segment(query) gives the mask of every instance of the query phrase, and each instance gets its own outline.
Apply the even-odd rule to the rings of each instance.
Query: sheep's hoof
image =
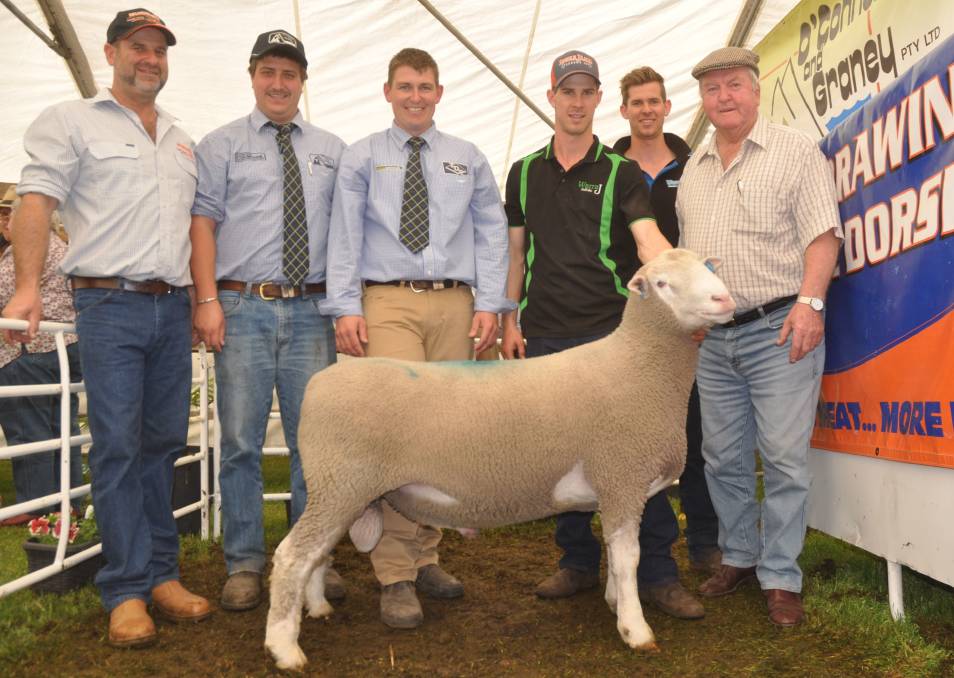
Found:
[[[633,648],[633,649],[642,654],[656,654],[660,653],[660,649],[657,643],[653,640],[643,645],[638,646]]]
[[[312,618],[321,618],[330,616],[334,610],[330,603],[326,599],[314,607],[308,606],[308,616]]]
[[[298,672],[302,671],[307,661],[307,658],[297,643],[294,643],[281,648],[274,644],[266,644],[267,648],[275,659],[276,665],[279,669]]]

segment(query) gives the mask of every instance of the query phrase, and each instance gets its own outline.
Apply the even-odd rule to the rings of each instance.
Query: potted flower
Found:
[[[30,537],[23,545],[27,558],[29,572],[33,572],[52,563],[54,559],[61,532],[65,523],[57,511],[31,520],[27,526]],[[35,583],[31,587],[34,591],[62,593],[79,587],[90,581],[105,563],[101,553],[68,569]],[[87,507],[83,518],[70,520],[65,557],[71,556],[99,543],[99,536],[92,505]]]

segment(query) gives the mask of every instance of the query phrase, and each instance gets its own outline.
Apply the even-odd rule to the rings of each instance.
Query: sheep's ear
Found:
[[[718,257],[708,257],[703,260],[704,265],[713,273],[720,267],[722,263],[722,259]]]
[[[646,299],[648,295],[648,290],[649,282],[645,275],[638,273],[629,281],[627,286],[630,291],[639,294],[642,299]]]

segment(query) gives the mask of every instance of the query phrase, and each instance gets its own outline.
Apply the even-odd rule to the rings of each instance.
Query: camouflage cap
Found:
[[[747,67],[759,73],[758,63],[759,55],[752,51],[741,47],[723,47],[712,52],[700,61],[691,71],[692,76],[698,80],[704,74],[716,70],[723,70],[741,67]]]

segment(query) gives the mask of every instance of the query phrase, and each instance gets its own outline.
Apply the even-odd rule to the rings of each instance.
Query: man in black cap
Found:
[[[548,99],[555,111],[555,132],[550,144],[514,164],[507,179],[505,207],[510,227],[510,267],[507,296],[520,303],[520,326],[515,312],[505,315],[502,348],[505,358],[544,356],[594,341],[608,335],[619,324],[628,295],[626,284],[642,261],[648,261],[670,246],[656,225],[646,184],[635,164],[602,145],[592,132],[593,118],[601,97],[598,63],[590,56],[574,49],[553,61]],[[637,573],[640,597],[672,615],[684,618],[702,618],[705,610],[679,583],[677,569],[670,550],[678,530],[664,491],[648,500],[645,512],[669,521],[662,530],[640,530],[641,557]],[[591,531],[592,512],[568,512],[557,516],[556,542],[564,551],[558,571],[539,584],[535,594],[546,599],[567,597],[598,584],[601,547]]]
[[[16,293],[3,311],[4,317],[29,320],[26,333],[7,331],[8,341],[32,340],[43,311],[39,290],[40,274],[49,243],[49,214],[59,206],[71,243],[60,268],[71,278],[93,445],[89,455],[95,511],[107,563],[95,577],[105,607],[110,613],[108,640],[115,647],[145,646],[156,641],[156,629],[145,605],[151,600],[156,612],[173,621],[196,622],[212,614],[208,601],[185,590],[179,582],[178,536],[171,506],[173,465],[186,444],[191,378],[188,214],[195,194],[196,172],[191,140],[155,102],[168,76],[167,49],[176,39],[161,19],[145,8],[120,11],[108,28],[105,55],[113,70],[113,84],[90,99],[61,103],[46,109],[28,130],[23,143],[30,158],[18,187],[23,202],[16,216]]]
[[[343,141],[304,120],[298,108],[308,64],[301,40],[284,30],[271,30],[257,36],[248,65],[256,104],[251,113],[208,134],[195,149],[200,178],[192,211],[192,269],[197,297],[194,325],[200,339],[218,353],[215,363],[222,461],[220,475],[224,535],[223,546],[229,576],[221,594],[221,607],[234,611],[253,609],[261,602],[262,576],[266,563],[262,509],[261,453],[273,397],[273,389],[277,389],[285,438],[291,457],[291,519],[294,523],[305,509],[306,491],[297,445],[299,413],[305,388],[312,375],[336,360],[334,330],[331,320],[320,315],[318,303],[325,298],[326,249],[333,190]],[[325,575],[325,596],[331,600],[344,597],[343,583],[333,569]]]

